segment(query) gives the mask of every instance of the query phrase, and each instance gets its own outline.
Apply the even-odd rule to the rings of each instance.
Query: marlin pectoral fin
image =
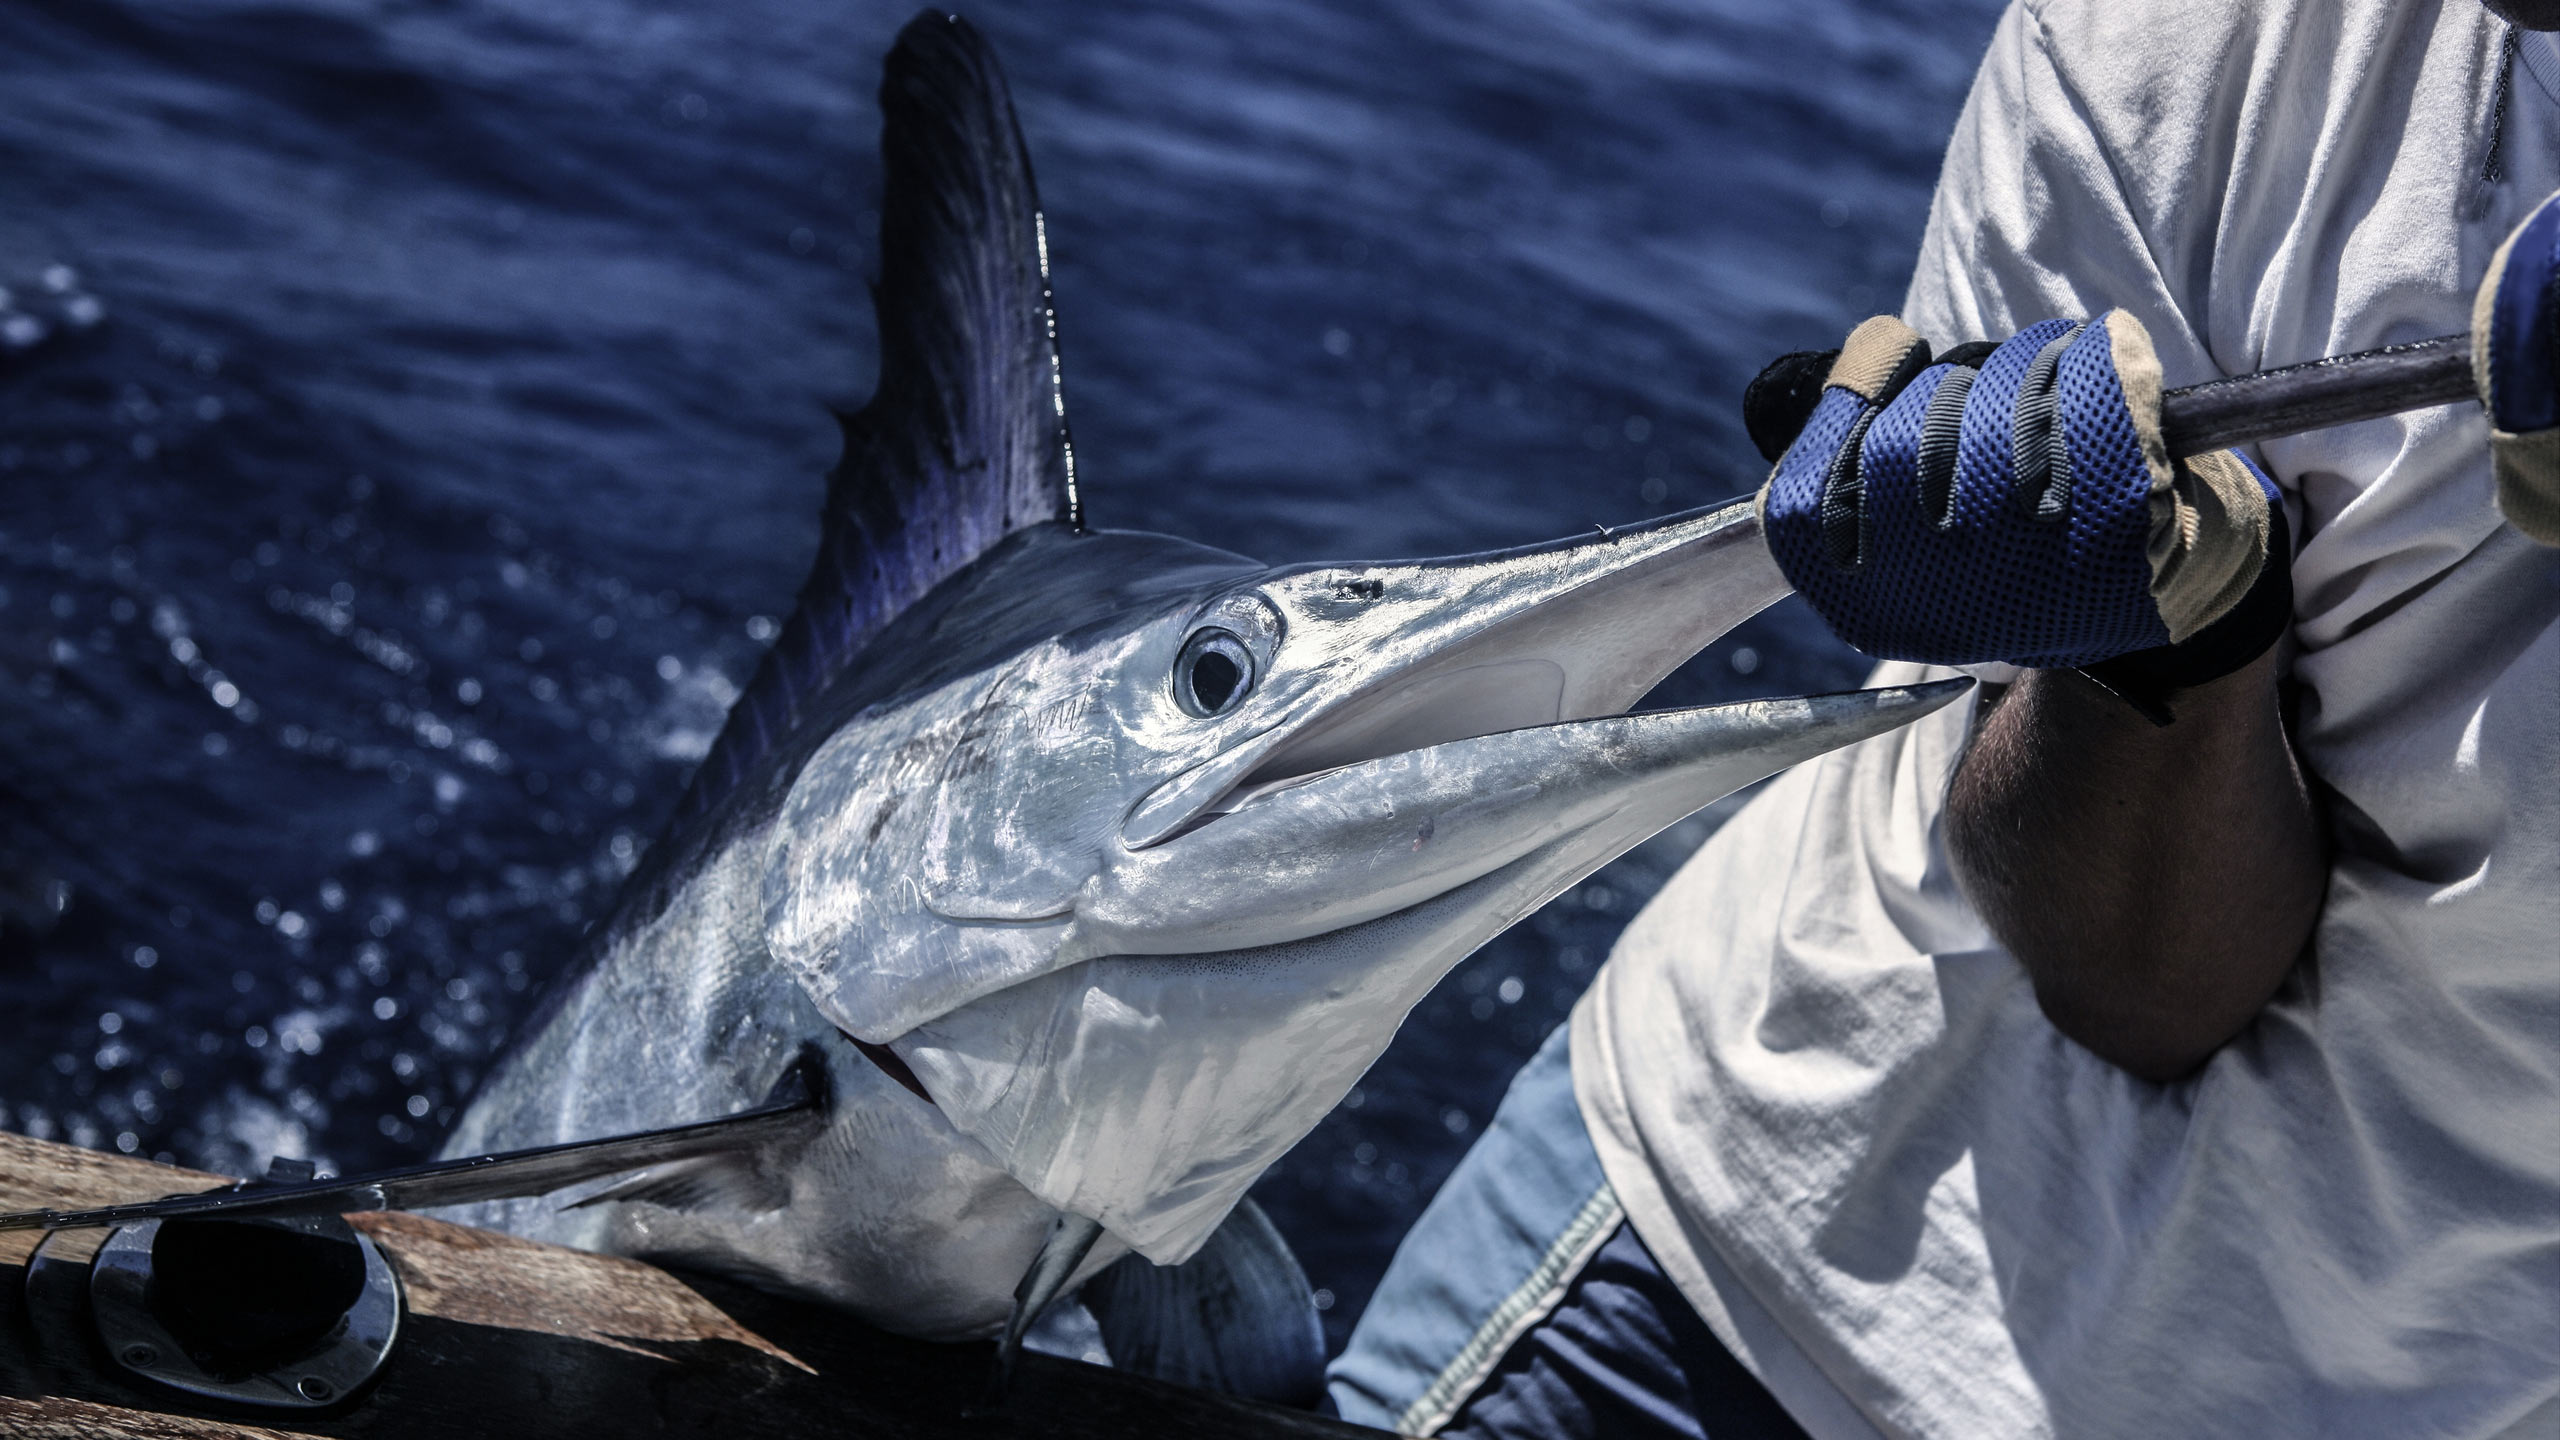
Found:
[[[1061,1213],[1041,1249],[1017,1285],[1012,1312],[999,1343],[992,1388],[999,1399],[1006,1392],[1027,1330],[1062,1292],[1103,1232],[1099,1222],[1078,1215]]]
[[[1162,1267],[1135,1253],[1108,1267],[1083,1287],[1082,1300],[1097,1322],[1113,1366],[1167,1381],[1298,1408],[1313,1408],[1323,1391],[1325,1355],[1321,1325],[1306,1275],[1278,1230],[1253,1201],[1244,1199],[1190,1260]]]
[[[790,1200],[789,1185],[760,1166],[753,1152],[734,1152],[671,1162],[646,1169],[561,1207],[570,1211],[608,1203],[649,1203],[668,1210],[764,1213],[780,1209]]]

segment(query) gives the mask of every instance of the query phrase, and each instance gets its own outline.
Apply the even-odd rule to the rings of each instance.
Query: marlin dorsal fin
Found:
[[[861,412],[840,416],[844,454],[829,477],[818,556],[793,614],[732,713],[676,813],[679,822],[713,807],[883,628],[940,582],[1017,528],[1079,518],[1047,272],[1045,234],[1030,165],[1000,70],[988,44],[966,21],[928,9],[907,24],[884,64],[880,275],[874,291],[880,354],[878,387]]]

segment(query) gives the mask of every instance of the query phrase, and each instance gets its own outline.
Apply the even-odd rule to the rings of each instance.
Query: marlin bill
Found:
[[[1095,528],[1078,505],[1042,219],[1024,146],[992,54],[967,23],[928,11],[906,27],[885,64],[878,390],[844,425],[816,562],[792,615],[647,861],[448,1138],[447,1155],[484,1155],[675,1126],[756,1106],[795,1065],[816,1078],[812,1118],[609,1180],[470,1208],[458,1218],[579,1246],[709,1268],[838,1305],[885,1329],[933,1339],[1020,1333],[1049,1297],[1084,1288],[1116,1360],[1246,1294],[1224,1357],[1174,1376],[1269,1395],[1304,1389],[1313,1313],[1287,1250],[1244,1193],[1348,1091],[1439,977],[1484,942],[1634,845],[1738,787],[1948,704],[1969,682],[1625,714],[1675,666],[1786,592],[1747,504],[1514,551],[1436,560],[1277,567],[1178,538]]]

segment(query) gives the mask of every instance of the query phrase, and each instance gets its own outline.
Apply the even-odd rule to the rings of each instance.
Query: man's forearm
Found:
[[[1959,877],[1993,929],[2027,968],[2042,1008],[2061,1032],[2133,1074],[2164,1081],[2190,1072],[2253,1017],[2291,968],[2315,921],[2327,882],[2323,842],[2278,712],[2272,652],[2232,675],[2179,694],[2174,726],[2157,728],[2084,678],[2069,671],[2033,671],[1990,701],[1949,795],[1948,834]]]

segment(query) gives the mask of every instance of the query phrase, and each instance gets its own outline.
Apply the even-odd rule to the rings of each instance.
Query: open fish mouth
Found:
[[[763,881],[766,943],[838,1029],[905,1057],[925,1092],[949,1110],[962,1071],[972,1089],[1032,1070],[1047,1041],[986,1027],[1033,1023],[1024,1016],[1136,963],[1158,973],[1137,987],[1200,985],[1219,966],[1301,966],[1315,949],[1398,975],[1425,954],[1443,968],[1604,863],[1723,795],[1794,764],[1906,723],[1960,695],[1968,682],[1625,714],[1677,665],[1787,592],[1747,503],[1605,535],[1497,554],[1395,564],[1229,571],[1111,639],[1046,644],[1011,666],[922,697],[888,736],[850,726],[819,749],[795,781]],[[1180,688],[1203,644],[1231,646],[1236,661],[1221,694]],[[1175,1013],[1189,1000],[1150,992],[1127,1001],[1132,1017]],[[1421,949],[1379,927],[1390,916],[1429,932]],[[1265,996],[1276,1018],[1294,1002]]]
[[[1614,716],[1503,731],[1240,786],[1108,875],[1079,908],[1072,945],[1087,961],[1217,955],[1343,937],[1369,923],[1419,914],[1466,892],[1467,928],[1488,938],[1590,871],[1726,794],[1809,758],[1905,724],[1963,695],[1973,682],[1961,679],[1908,686]],[[892,1048],[847,1034],[861,1052],[903,1086],[932,1103],[937,1097]]]
[[[1605,536],[1482,557],[1282,574],[1261,588],[1285,614],[1352,592],[1372,597],[1371,613],[1344,618],[1337,604],[1316,624],[1335,644],[1331,683],[1312,683],[1279,720],[1160,786],[1133,809],[1123,827],[1121,852],[1079,899],[1065,958],[1196,953],[1286,943],[1391,914],[1488,875],[1572,832],[1592,831],[1594,866],[1723,795],[1800,761],[1898,726],[1962,693],[1970,682],[1621,714],[1679,664],[1789,590],[1767,555],[1755,513],[1744,503]]]
[[[982,1145],[1045,1203],[1095,1222],[1159,1264],[1189,1256],[1255,1178],[1336,1103],[1390,1041],[1406,1013],[1462,957],[1610,860],[1719,796],[1790,765],[1907,723],[1959,698],[1973,682],[1962,681],[1567,721],[1450,741],[1244,786],[1182,833],[1123,857],[1080,902],[1074,944],[1091,955],[933,1018],[891,1043],[956,1129]]]
[[[1123,821],[1121,841],[1132,852],[1158,845],[1212,812],[1232,813],[1252,797],[1343,766],[1487,735],[1622,713],[1684,661],[1791,590],[1768,554],[1754,508],[1746,503],[1669,518],[1616,532],[1479,556],[1350,567],[1311,567],[1275,573],[1258,587],[1287,618],[1291,646],[1314,649],[1293,663],[1314,678],[1271,722],[1145,795]]]
[[[901,1061],[947,1122],[1047,1205],[1102,1227],[1159,1264],[1191,1255],[1267,1165],[1304,1135],[1384,1050],[1411,1007],[1466,954],[1630,848],[1720,797],[1786,767],[1898,727],[1955,700],[1970,680],[1625,714],[1675,666],[1786,593],[1749,506],[1738,505],[1603,536],[1499,554],[1399,564],[1250,571],[1205,586],[1123,645],[1107,688],[1093,659],[1061,649],[1044,689],[1046,657],[946,708],[970,740],[918,795],[922,880],[828,888],[830,855],[860,855],[875,823],[858,798],[875,750],[848,750],[843,781],[823,775],[824,751],[793,794],[808,835],[780,867],[779,955],[803,966],[822,1014]],[[1232,687],[1185,690],[1181,656],[1233,643]],[[1064,723],[1099,692],[1127,719],[1109,744]],[[792,934],[833,895],[856,923]],[[875,920],[855,907],[914,902]],[[1177,754],[1180,767],[1131,764]]]
[[[1906,724],[1964,694],[1973,682],[1960,679],[1918,685],[1601,717],[1501,731],[1235,786],[1171,834],[1113,867],[1078,907],[1076,947],[1092,954],[1161,955],[1226,951],[1307,939],[1409,909],[1560,845],[1596,867],[1714,800],[1795,764]]]
[[[1315,782],[1350,769],[1360,762],[1347,761],[1333,766],[1267,779],[1250,779],[1238,783],[1174,829],[1144,848],[1179,840],[1224,817],[1244,810],[1265,799]]]

